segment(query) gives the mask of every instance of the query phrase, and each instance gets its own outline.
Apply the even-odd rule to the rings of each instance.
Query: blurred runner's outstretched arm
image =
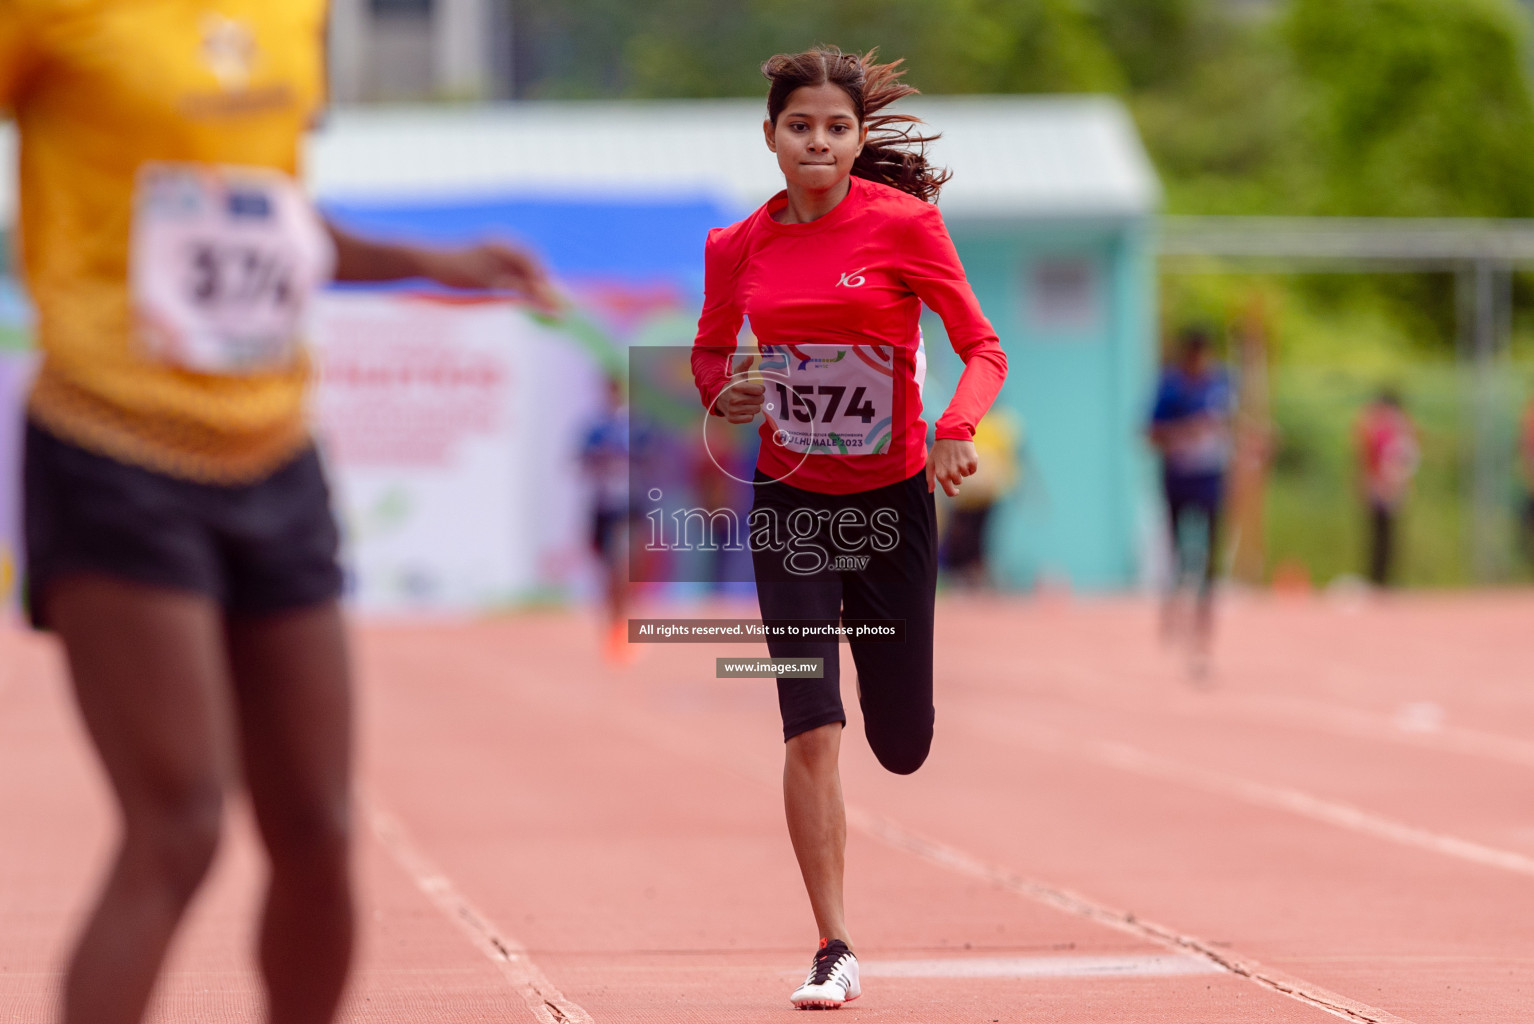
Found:
[[[470,247],[437,249],[391,244],[356,236],[331,223],[325,225],[336,249],[336,280],[360,282],[424,278],[454,288],[506,291],[525,299],[544,312],[554,312],[562,303],[538,258],[516,246],[498,242],[484,242]]]

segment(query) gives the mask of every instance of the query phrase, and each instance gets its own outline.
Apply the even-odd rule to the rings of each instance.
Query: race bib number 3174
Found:
[[[327,235],[297,183],[285,174],[267,169],[190,164],[150,163],[141,167],[136,184],[130,259],[130,285],[139,338],[151,358],[197,372],[213,374],[246,374],[283,368],[293,362],[302,336],[304,317],[311,294],[330,276],[334,255]]]
[[[848,456],[879,454],[888,449],[891,437],[895,375],[892,346],[816,343],[784,345],[763,345],[760,371],[766,394],[768,428],[772,442],[791,452]]]

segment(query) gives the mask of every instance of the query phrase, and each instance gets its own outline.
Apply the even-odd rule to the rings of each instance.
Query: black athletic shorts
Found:
[[[311,447],[260,481],[234,487],[196,483],[116,461],[69,444],[29,422],[24,447],[24,518],[28,603],[33,624],[46,629],[42,596],[50,582],[73,573],[96,573],[135,582],[192,591],[209,596],[233,614],[259,615],[326,602],[341,595],[343,578],[337,560],[339,536],[318,454]]]
[[[858,680],[858,695],[870,746],[885,768],[904,775],[917,770],[927,757],[933,734],[933,617],[937,574],[935,505],[922,470],[902,483],[841,496],[808,491],[758,475],[751,519],[754,532],[768,510],[792,543],[774,551],[753,535],[752,557],[763,620],[807,620],[834,624],[843,618],[903,621],[903,642],[849,640]],[[785,741],[819,726],[847,721],[840,696],[839,643],[832,639],[787,640],[774,638],[767,645],[773,658],[824,658],[823,679],[780,678],[777,684]]]

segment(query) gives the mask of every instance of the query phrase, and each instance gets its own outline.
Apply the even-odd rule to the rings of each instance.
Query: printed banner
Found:
[[[345,534],[352,602],[368,612],[482,610],[564,591],[590,571],[585,545],[586,504],[577,451],[583,425],[598,412],[604,396],[602,372],[590,356],[516,306],[502,302],[456,303],[398,294],[332,292],[320,300],[314,337],[318,374],[313,410]]]

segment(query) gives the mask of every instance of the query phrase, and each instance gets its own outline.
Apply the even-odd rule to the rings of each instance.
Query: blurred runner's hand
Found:
[[[977,471],[979,464],[974,443],[968,440],[950,439],[937,439],[929,451],[926,469],[926,476],[929,492],[933,491],[936,483],[941,483],[946,494],[950,497],[958,495],[962,478],[972,475]]]
[[[490,242],[459,249],[443,250],[423,250],[420,255],[422,268],[428,278],[448,287],[505,291],[521,296],[544,312],[554,313],[564,304],[553,288],[541,264],[530,253],[508,245]]]

